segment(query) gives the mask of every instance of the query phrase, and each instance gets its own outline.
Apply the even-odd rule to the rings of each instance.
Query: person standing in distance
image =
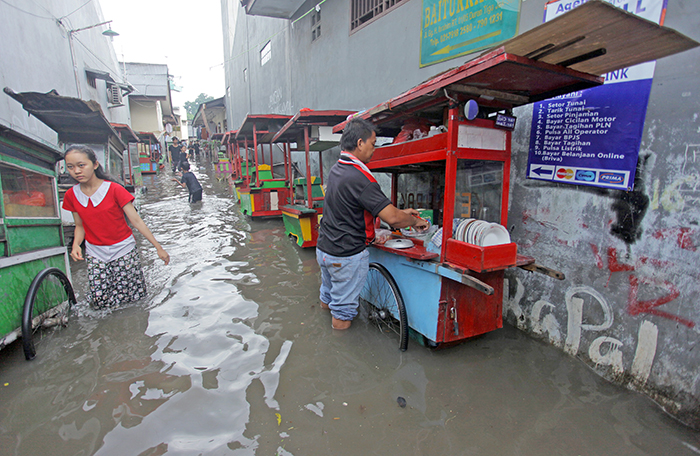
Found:
[[[341,137],[341,154],[337,163],[330,169],[316,251],[318,263],[321,269],[320,299],[322,307],[330,310],[332,317],[332,328],[341,330],[349,328],[352,320],[358,313],[358,300],[369,270],[369,252],[365,249],[374,239],[375,217],[379,218],[395,228],[415,227],[419,229],[427,228],[427,222],[418,217],[418,211],[411,209],[400,210],[386,197],[366,164],[370,162],[375,149],[376,133],[374,126],[364,119],[356,118],[348,122]]]
[[[179,169],[179,165],[183,159],[182,157],[183,153],[183,147],[178,137],[173,137],[172,142],[168,149],[170,154],[170,158],[173,172]]]
[[[167,266],[170,258],[138,214],[132,203],[135,197],[117,183],[111,182],[96,158],[94,151],[87,146],[79,145],[68,146],[64,159],[69,173],[78,183],[66,192],[62,207],[73,214],[75,225],[74,239],[70,255],[74,261],[87,260],[88,288],[88,299],[93,308],[102,308],[113,307],[126,302],[133,302],[146,296],[146,285],[133,232],[126,222],[125,216],[136,229],[156,248],[158,256]],[[85,240],[85,258],[80,247]]]

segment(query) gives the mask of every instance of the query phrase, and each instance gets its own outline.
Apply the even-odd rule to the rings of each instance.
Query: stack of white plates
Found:
[[[507,244],[511,242],[509,234],[506,228],[499,224],[476,219],[468,218],[461,221],[457,227],[454,235],[454,239],[480,246],[490,246],[503,244]]]

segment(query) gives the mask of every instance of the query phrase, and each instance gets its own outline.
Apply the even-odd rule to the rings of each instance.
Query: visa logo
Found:
[[[596,175],[595,171],[587,170],[577,170],[576,172],[575,179],[581,181],[586,181],[591,182],[595,180]]]
[[[601,182],[613,184],[623,184],[625,179],[625,175],[621,173],[603,172],[599,174],[598,182]]]

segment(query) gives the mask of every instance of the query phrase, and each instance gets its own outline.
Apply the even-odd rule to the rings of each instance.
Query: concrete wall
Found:
[[[85,68],[108,72],[119,82],[124,83],[110,39],[101,34],[106,25],[74,33],[71,40],[69,31],[105,22],[98,2],[91,2],[83,7],[83,0],[42,0],[34,2],[8,3],[0,2],[0,80],[0,88],[8,87],[17,92],[47,92],[55,89],[60,95],[98,101],[107,119],[116,123],[129,123],[129,113],[126,107],[108,107],[105,83],[101,80],[97,80],[97,89],[88,86]],[[29,117],[20,104],[3,93],[0,93],[0,123],[35,139],[55,144],[57,140],[55,132],[33,117]],[[75,72],[72,64],[71,45],[75,59]]]
[[[538,263],[563,271],[567,280],[559,281],[517,269],[507,271],[504,314],[508,322],[582,360],[608,379],[642,391],[687,424],[700,428],[700,350],[696,350],[700,321],[698,263],[700,205],[700,49],[658,60],[649,104],[634,191],[629,192],[525,180],[532,106],[516,109],[517,127],[513,135],[513,159],[508,227],[522,254],[535,257]],[[321,7],[322,37],[311,43],[310,15],[296,22],[244,15],[237,0],[222,0],[227,82],[231,93],[228,107],[229,125],[238,126],[246,112],[292,114],[304,107],[315,109],[363,109],[372,107],[451,67],[461,64],[471,56],[419,69],[419,47],[422,1],[412,0],[353,34],[349,34],[349,1],[327,0]],[[700,42],[700,8],[693,2],[671,0],[664,23]],[[520,34],[542,23],[545,0],[521,2]],[[260,67],[259,48],[272,36],[272,60]],[[292,21],[317,4],[309,1],[296,14]],[[248,68],[249,81],[242,81],[242,68]],[[332,163],[326,155],[324,168]]]
[[[135,131],[148,132],[153,132],[158,138],[163,130],[161,102],[157,100],[135,99],[129,99],[129,105],[131,116],[131,126]]]

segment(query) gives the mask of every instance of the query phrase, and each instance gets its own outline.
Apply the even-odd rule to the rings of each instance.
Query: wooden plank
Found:
[[[599,75],[648,61],[654,60],[696,47],[698,43],[674,30],[657,24],[634,15],[600,0],[590,0],[584,4],[502,44],[506,52],[535,59],[552,64],[557,64],[599,49],[604,49],[606,54],[578,63],[572,64],[570,68],[583,72]]]
[[[559,280],[565,280],[565,274],[559,271],[543,266],[533,263],[525,265],[519,265],[518,267],[531,272],[537,272]]]

